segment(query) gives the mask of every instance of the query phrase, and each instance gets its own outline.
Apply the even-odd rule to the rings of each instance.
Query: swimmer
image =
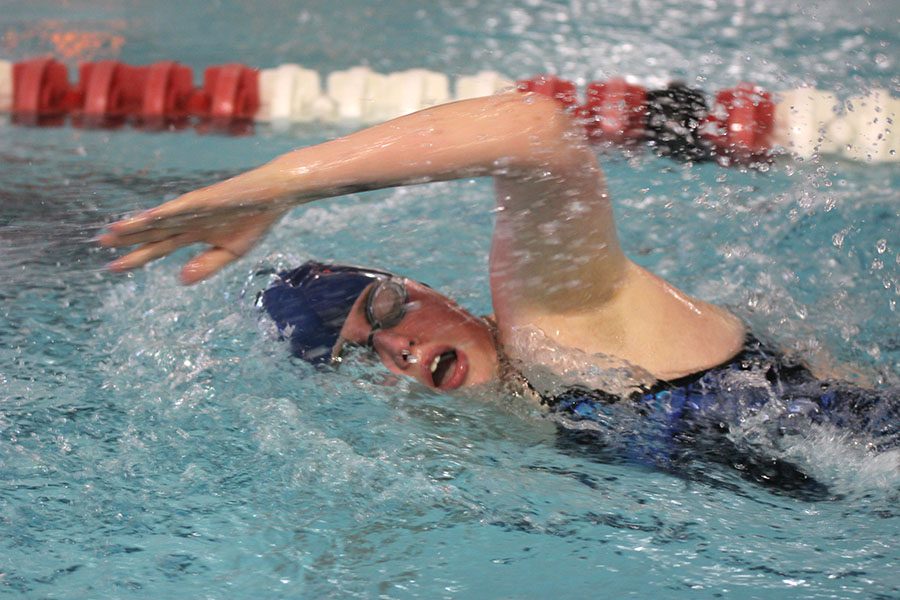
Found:
[[[282,274],[261,296],[261,302],[297,355],[312,363],[336,362],[347,344],[371,347],[388,369],[440,390],[458,389],[514,378],[550,411],[570,421],[597,420],[605,408],[625,398],[640,411],[662,419],[669,438],[728,422],[735,407],[758,410],[776,395],[785,401],[784,415],[820,416],[897,441],[897,393],[888,391],[892,401],[874,411],[874,396],[851,386],[823,383],[802,365],[793,365],[748,334],[739,319],[724,309],[692,297],[631,261],[620,248],[604,176],[581,126],[550,98],[517,92],[437,106],[324,143],[290,152],[260,167],[111,225],[99,242],[108,247],[138,247],[110,264],[112,271],[132,270],[190,244],[204,244],[208,247],[185,264],[180,276],[187,285],[207,278],[248,252],[285,213],[297,205],[353,192],[450,179],[492,176],[495,184],[497,215],[490,256],[490,280],[494,315],[479,319],[427,285],[379,270],[312,262]],[[760,383],[736,399],[722,392],[733,391],[735,378]]]
[[[533,358],[520,342],[524,332],[542,331],[548,344],[574,349],[609,366],[610,361],[630,370],[643,384],[676,379],[723,365],[740,352],[746,335],[742,323],[727,311],[690,296],[626,258],[620,246],[603,174],[581,126],[552,100],[538,95],[515,92],[437,106],[321,144],[289,152],[265,165],[209,187],[193,191],[153,209],[112,224],[99,242],[106,247],[138,247],[110,264],[112,271],[132,270],[192,243],[208,247],[185,264],[180,276],[186,285],[205,279],[248,252],[285,213],[295,206],[342,194],[424,182],[483,176],[493,176],[498,210],[490,257],[490,281],[494,313],[491,323],[468,314],[454,302],[418,282],[382,275],[403,287],[410,300],[402,318],[392,319],[389,327],[366,318],[365,303],[373,297],[369,288],[359,291],[334,342],[369,343],[390,370],[407,374],[432,387],[455,388],[484,383],[499,376],[501,361],[525,365]],[[443,376],[437,382],[431,373],[435,358]]]

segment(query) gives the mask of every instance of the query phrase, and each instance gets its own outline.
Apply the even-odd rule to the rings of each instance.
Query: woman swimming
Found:
[[[895,388],[876,392],[816,378],[804,365],[792,363],[747,334],[739,320],[724,309],[697,300],[627,259],[620,247],[602,171],[579,124],[547,97],[515,93],[438,106],[322,144],[290,152],[255,170],[196,191],[111,226],[100,242],[107,246],[139,246],[109,266],[116,271],[136,268],[188,244],[203,243],[210,247],[187,263],[180,276],[186,284],[204,279],[247,252],[281,216],[296,205],[351,192],[464,177],[493,176],[498,210],[490,257],[490,277],[494,316],[479,319],[424,284],[377,270],[312,262],[282,274],[259,298],[296,355],[312,363],[337,361],[346,343],[370,346],[389,370],[443,391],[502,380],[513,393],[540,402],[557,424],[561,448],[603,452],[613,422],[631,432],[615,445],[631,459],[689,475],[691,460],[724,461],[745,477],[778,490],[816,498],[828,497],[828,490],[778,454],[778,444],[823,425],[855,433],[876,453],[900,444],[900,395]],[[753,431],[744,436],[736,431],[749,423]]]
[[[578,350],[605,369],[614,364],[633,373],[634,380],[643,384],[680,378],[723,364],[740,352],[746,335],[741,322],[727,311],[691,297],[627,259],[620,247],[602,171],[581,127],[551,99],[532,94],[513,93],[443,105],[393,120],[326,143],[290,152],[259,168],[183,196],[111,226],[99,241],[107,247],[139,246],[109,265],[115,272],[136,268],[184,246],[199,243],[210,247],[184,265],[181,279],[188,284],[203,280],[246,253],[292,206],[352,192],[433,181],[481,176],[493,176],[498,210],[490,257],[490,278],[498,347],[489,324],[462,311],[454,302],[415,282],[402,280],[412,303],[393,327],[374,328],[365,315],[365,290],[358,290],[338,337],[353,343],[370,343],[389,370],[410,374],[427,385],[447,388],[482,383],[498,375],[497,351],[501,348],[515,364],[529,364],[534,357],[523,340],[540,331],[547,343]],[[436,359],[443,375],[437,382],[431,371]],[[441,364],[442,356],[454,359],[452,370]]]
[[[900,400],[896,389],[881,393],[817,379],[804,365],[790,363],[747,334],[740,321],[726,310],[691,297],[628,259],[621,251],[602,171],[580,125],[551,99],[530,94],[514,93],[438,106],[328,142],[290,152],[257,169],[200,190],[114,224],[100,240],[106,247],[139,246],[109,265],[114,271],[132,270],[188,244],[202,243],[210,247],[184,265],[181,276],[188,285],[210,276],[251,249],[275,222],[295,205],[352,192],[456,178],[493,176],[498,209],[489,262],[494,317],[480,320],[426,285],[378,270],[312,262],[280,275],[259,299],[298,357],[314,363],[336,361],[346,343],[371,347],[390,371],[411,377],[432,388],[447,390],[511,379],[525,395],[541,402],[560,425],[561,440],[591,436],[591,448],[604,445],[589,426],[631,419],[634,438],[625,441],[626,452],[638,460],[668,467],[695,453],[736,466],[742,475],[783,490],[823,491],[801,471],[755,446],[758,435],[733,436],[730,428],[752,421],[778,439],[795,430],[827,423],[863,434],[876,452],[900,442]]]

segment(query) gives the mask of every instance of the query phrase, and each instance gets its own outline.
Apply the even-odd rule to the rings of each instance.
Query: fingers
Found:
[[[159,241],[183,233],[216,230],[241,224],[244,219],[269,212],[259,207],[238,206],[234,207],[226,207],[213,211],[208,208],[196,210],[192,212],[179,212],[168,214],[167,204],[135,216],[110,224],[107,232],[98,236],[98,241],[101,245],[109,247],[119,247]]]
[[[183,231],[191,225],[197,218],[210,213],[209,201],[202,192],[204,190],[192,191],[175,199],[150,209],[120,220],[108,226],[109,233],[101,237],[101,243],[113,246],[118,238],[124,238],[158,230],[170,230],[179,228]],[[142,243],[149,240],[131,241],[131,243]],[[127,245],[126,242],[118,245]]]
[[[160,209],[156,208],[108,225],[108,232],[100,237],[101,242],[110,245],[127,245],[149,241],[156,241],[162,237],[167,237],[188,231],[202,228],[216,222],[208,211],[187,213],[170,216],[159,214]],[[219,215],[219,219],[226,215]]]
[[[109,225],[108,229],[111,234],[119,236],[124,236],[136,234],[154,229],[169,228],[182,225],[182,223],[176,222],[171,222],[171,219],[164,219],[163,215],[158,214],[161,207],[157,207],[152,209],[144,211],[130,217],[125,218]]]
[[[143,231],[130,233],[121,233],[116,230],[114,223],[110,228],[109,232],[102,234],[96,239],[101,246],[115,248],[143,244],[150,244],[170,239],[184,233],[182,228],[162,228],[148,229]]]
[[[145,244],[136,250],[109,263],[108,268],[115,272],[121,272],[134,269],[142,266],[152,261],[167,255],[179,248],[183,246],[188,245],[196,241],[193,236],[183,234],[159,241]]]
[[[192,236],[185,234],[162,241],[143,245],[138,249],[108,264],[108,268],[115,272],[123,272],[141,267],[152,261],[167,255],[180,248],[196,241]],[[187,285],[194,284],[211,276],[228,264],[238,259],[240,255],[225,248],[217,247],[203,252],[192,259],[183,267],[181,274],[181,281]]]
[[[231,251],[220,247],[216,247],[202,253],[190,260],[183,268],[181,274],[181,281],[186,285],[191,285],[209,277],[217,272],[230,263],[236,260],[239,256]]]

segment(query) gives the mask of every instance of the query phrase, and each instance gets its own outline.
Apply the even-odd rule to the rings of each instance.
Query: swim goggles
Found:
[[[373,284],[368,292],[365,304],[365,312],[368,323],[372,326],[373,330],[388,329],[397,326],[406,315],[409,298],[408,289],[401,278],[393,277],[379,280]]]

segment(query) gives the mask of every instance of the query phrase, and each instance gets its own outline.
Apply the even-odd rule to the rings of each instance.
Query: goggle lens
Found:
[[[366,302],[366,316],[369,323],[374,329],[385,329],[393,327],[400,323],[406,313],[406,306],[408,302],[408,293],[404,284],[396,279],[386,279],[375,284],[368,296]]]

